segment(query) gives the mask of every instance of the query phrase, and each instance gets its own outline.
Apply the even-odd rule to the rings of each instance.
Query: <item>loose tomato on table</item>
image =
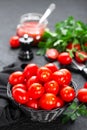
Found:
[[[71,64],[72,63],[72,59],[69,53],[67,52],[61,52],[58,56],[58,60],[61,64],[66,65]]]
[[[57,95],[59,91],[59,87],[58,83],[54,80],[52,80],[50,81],[45,83],[44,86],[46,92],[48,93],[52,93],[56,95]]]
[[[10,46],[13,48],[18,48],[20,46],[19,37],[17,36],[12,36],[9,41]]]
[[[66,48],[72,50],[72,49],[76,49],[76,51],[82,50],[81,49],[81,45],[79,43],[75,44],[73,43],[69,43]]]
[[[69,85],[71,81],[72,77],[72,76],[71,72],[67,69],[61,69],[53,73],[52,78],[53,76],[53,80],[57,81],[60,86],[67,85]]]
[[[39,101],[39,104],[42,109],[49,110],[54,109],[56,107],[57,99],[56,95],[51,93],[46,93],[44,94],[43,94]]]
[[[48,61],[53,61],[57,60],[59,53],[57,50],[58,49],[52,48],[51,49],[47,49],[45,56]]]
[[[80,102],[87,103],[87,88],[80,88],[77,93],[77,97]]]
[[[87,53],[83,51],[78,51],[76,52],[75,53],[75,60],[80,63],[84,63],[83,62],[87,61]]]
[[[71,86],[67,86],[63,88],[60,90],[60,95],[62,99],[66,102],[70,102],[73,101],[76,95],[74,88],[70,87]]]
[[[39,83],[34,83],[30,85],[28,89],[28,92],[29,98],[37,99],[41,97],[44,93],[45,91],[43,86]]]
[[[44,66],[40,67],[37,71],[37,76],[39,80],[39,81],[44,82],[50,81],[52,77],[52,71],[46,67]]]
[[[9,79],[8,79],[10,84],[13,85],[19,84],[24,82],[24,78],[25,78],[23,74],[24,73],[20,71],[16,71],[12,73],[9,77]]]

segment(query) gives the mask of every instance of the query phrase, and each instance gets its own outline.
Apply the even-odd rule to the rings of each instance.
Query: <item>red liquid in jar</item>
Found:
[[[25,34],[27,34],[32,37],[33,37],[34,41],[34,43],[36,43],[41,40],[43,34],[45,29],[45,25],[43,24],[42,24],[38,26],[38,22],[34,21],[35,22],[30,21],[32,22],[26,22],[20,25],[19,26],[17,29],[17,34],[20,38],[21,37]]]

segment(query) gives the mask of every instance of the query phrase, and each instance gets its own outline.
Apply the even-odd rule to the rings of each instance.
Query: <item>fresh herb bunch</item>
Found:
[[[87,46],[85,46],[85,43],[87,43],[87,24],[86,24],[81,21],[77,21],[71,16],[66,19],[66,20],[59,22],[55,24],[55,28],[54,32],[52,32],[49,30],[45,31],[43,38],[44,39],[40,42],[39,42],[38,46],[40,49],[37,53],[37,54],[42,55],[44,55],[47,49],[50,48],[55,48],[60,52],[67,51],[67,46],[70,42],[74,44],[74,45],[79,43],[81,46],[81,48],[82,50],[87,52]],[[77,50],[73,49],[72,52],[74,52]]]
[[[82,116],[86,116],[87,118],[87,107],[85,103],[81,103],[77,101],[73,101],[69,107],[67,109],[62,115],[62,119],[61,117],[62,121],[62,123],[66,123],[71,120],[71,121],[75,121],[78,117]]]

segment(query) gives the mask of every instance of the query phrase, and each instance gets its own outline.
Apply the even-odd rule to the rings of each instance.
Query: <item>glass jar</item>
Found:
[[[28,36],[33,37],[35,45],[37,44],[35,43],[38,43],[41,39],[43,35],[48,23],[47,18],[43,23],[39,24],[38,23],[39,21],[42,16],[41,14],[35,13],[28,13],[23,15],[22,15],[20,19],[20,23],[17,25],[17,29],[16,32],[19,37],[21,37],[25,35],[23,34],[28,34]]]

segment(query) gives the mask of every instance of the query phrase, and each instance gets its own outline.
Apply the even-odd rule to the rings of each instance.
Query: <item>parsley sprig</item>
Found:
[[[78,21],[74,19],[75,18],[71,16],[66,19],[66,20],[59,22],[56,23],[55,26],[54,32],[50,31],[51,30],[46,30],[44,34],[43,39],[40,43],[39,41],[38,47],[40,48],[38,52],[36,53],[40,55],[46,54],[45,53],[48,48],[55,48],[60,52],[66,51],[66,50],[67,45],[71,42],[74,44],[78,44],[78,42],[81,46],[81,48],[82,50],[87,52],[87,47],[83,45],[87,42],[87,24],[83,23],[82,21]],[[77,50],[72,50],[72,52],[75,51]]]
[[[71,120],[71,121],[75,121],[78,117],[83,116],[87,116],[87,108],[85,104],[84,103],[80,103],[77,101],[73,101],[72,103],[63,114],[61,120],[62,118],[62,123],[66,123]]]

